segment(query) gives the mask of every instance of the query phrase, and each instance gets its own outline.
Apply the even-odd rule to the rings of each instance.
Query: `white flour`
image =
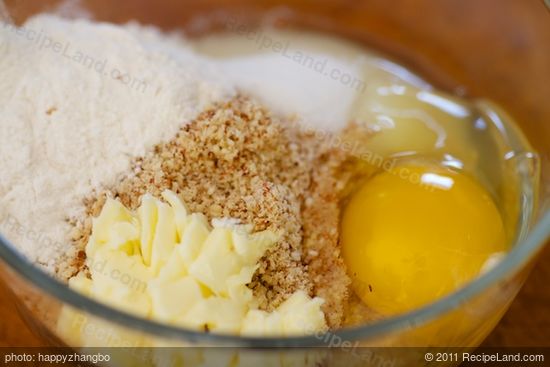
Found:
[[[69,236],[70,226],[65,223],[66,217],[78,215],[83,206],[81,200],[94,189],[111,183],[128,170],[132,158],[142,155],[154,145],[173,136],[179,128],[211,104],[231,97],[235,92],[229,83],[219,83],[223,78],[208,62],[189,50],[184,41],[169,38],[153,29],[132,25],[121,27],[84,21],[69,21],[51,16],[39,16],[32,19],[20,30],[0,22],[0,232],[18,246],[31,261],[44,265],[48,271],[54,272],[64,256],[72,257]]]

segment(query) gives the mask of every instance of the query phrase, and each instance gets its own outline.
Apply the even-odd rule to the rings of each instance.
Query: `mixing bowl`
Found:
[[[550,14],[543,1],[492,0],[480,1],[430,0],[310,1],[242,0],[172,1],[122,0],[115,2],[105,0],[67,1],[60,7],[60,1],[7,0],[5,10],[17,24],[32,14],[53,10],[118,23],[134,20],[158,26],[166,30],[184,29],[192,36],[220,30],[228,16],[253,25],[265,20],[274,26],[303,28],[336,34],[380,51],[417,72],[439,88],[476,100],[490,100],[505,108],[521,129],[505,124],[497,118],[490,119],[502,137],[508,157],[494,165],[505,165],[519,184],[518,200],[521,214],[517,219],[517,235],[512,249],[503,261],[468,285],[443,299],[415,311],[362,326],[311,336],[287,338],[249,338],[196,332],[134,317],[101,304],[69,289],[25,260],[7,240],[0,236],[1,275],[11,289],[23,317],[35,331],[54,345],[82,346],[59,331],[60,318],[72,315],[71,322],[77,322],[96,338],[97,346],[227,346],[253,348],[247,352],[254,358],[254,348],[331,346],[332,357],[323,349],[302,349],[307,354],[293,356],[306,364],[318,358],[328,358],[332,364],[364,363],[369,354],[361,347],[414,346],[428,348],[439,346],[468,348],[478,346],[498,322],[519,290],[550,235],[550,75]],[[404,354],[397,359],[395,351],[379,349],[377,358],[389,358],[390,363],[406,365]],[[423,353],[406,356],[423,360]]]

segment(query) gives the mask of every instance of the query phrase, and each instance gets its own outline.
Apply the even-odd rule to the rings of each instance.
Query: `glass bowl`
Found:
[[[424,356],[417,348],[450,347],[472,348],[479,345],[498,322],[519,290],[550,235],[550,105],[547,100],[550,93],[550,16],[543,1],[503,1],[403,0],[391,2],[376,0],[360,2],[326,1],[297,1],[211,0],[202,2],[186,1],[107,0],[67,1],[60,8],[59,1],[13,0],[0,10],[19,23],[30,15],[55,9],[117,23],[135,20],[167,30],[184,29],[193,37],[223,29],[223,21],[229,16],[248,24],[263,22],[282,27],[297,27],[333,33],[381,51],[412,69],[443,90],[477,100],[488,99],[505,108],[521,128],[503,126],[499,120],[492,121],[505,138],[506,149],[514,153],[511,162],[512,174],[520,184],[519,200],[522,215],[515,245],[503,261],[468,285],[443,299],[410,313],[360,326],[312,336],[285,338],[250,338],[196,332],[141,319],[108,307],[71,290],[28,262],[4,238],[0,237],[1,276],[13,292],[15,301],[23,317],[36,332],[53,345],[82,347],[81,342],[59,332],[60,322],[76,323],[91,334],[97,347],[192,346],[251,348],[239,350],[225,350],[254,358],[256,348],[286,347],[294,348],[288,358],[298,358],[298,365],[311,363],[319,358],[348,365],[372,357],[370,348],[393,346],[419,347],[396,356],[396,350],[378,350],[378,358],[391,358],[398,365]],[[330,356],[326,349],[308,348],[330,346]]]

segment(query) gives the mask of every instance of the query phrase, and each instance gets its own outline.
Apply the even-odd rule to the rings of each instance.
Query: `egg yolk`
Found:
[[[432,167],[417,165],[403,165],[376,175],[362,186],[351,198],[344,211],[342,222],[342,250],[356,293],[371,309],[386,315],[400,314],[430,303],[450,293],[477,276],[485,263],[492,254],[505,251],[506,245],[502,219],[495,204],[489,195],[478,183],[468,176],[442,167]]]

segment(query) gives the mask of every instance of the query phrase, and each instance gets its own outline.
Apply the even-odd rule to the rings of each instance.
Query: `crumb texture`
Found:
[[[127,208],[138,208],[142,194],[149,193],[159,198],[162,191],[168,189],[176,192],[192,212],[202,212],[209,218],[236,218],[242,223],[252,224],[257,231],[268,229],[280,231],[282,237],[278,244],[265,254],[249,288],[253,289],[262,309],[273,310],[297,290],[306,290],[310,295],[323,297],[326,301],[323,307],[330,327],[339,327],[343,320],[344,306],[348,298],[349,282],[338,244],[339,202],[349,176],[345,168],[349,158],[342,151],[328,147],[311,132],[304,132],[292,124],[279,121],[253,101],[240,97],[201,114],[198,118],[182,128],[174,139],[156,146],[153,151],[135,161],[132,174],[110,189],[92,196],[86,202],[88,214],[86,220],[73,223],[76,227],[73,238],[79,248],[83,250],[91,230],[91,218],[99,214],[107,196],[118,198]]]

